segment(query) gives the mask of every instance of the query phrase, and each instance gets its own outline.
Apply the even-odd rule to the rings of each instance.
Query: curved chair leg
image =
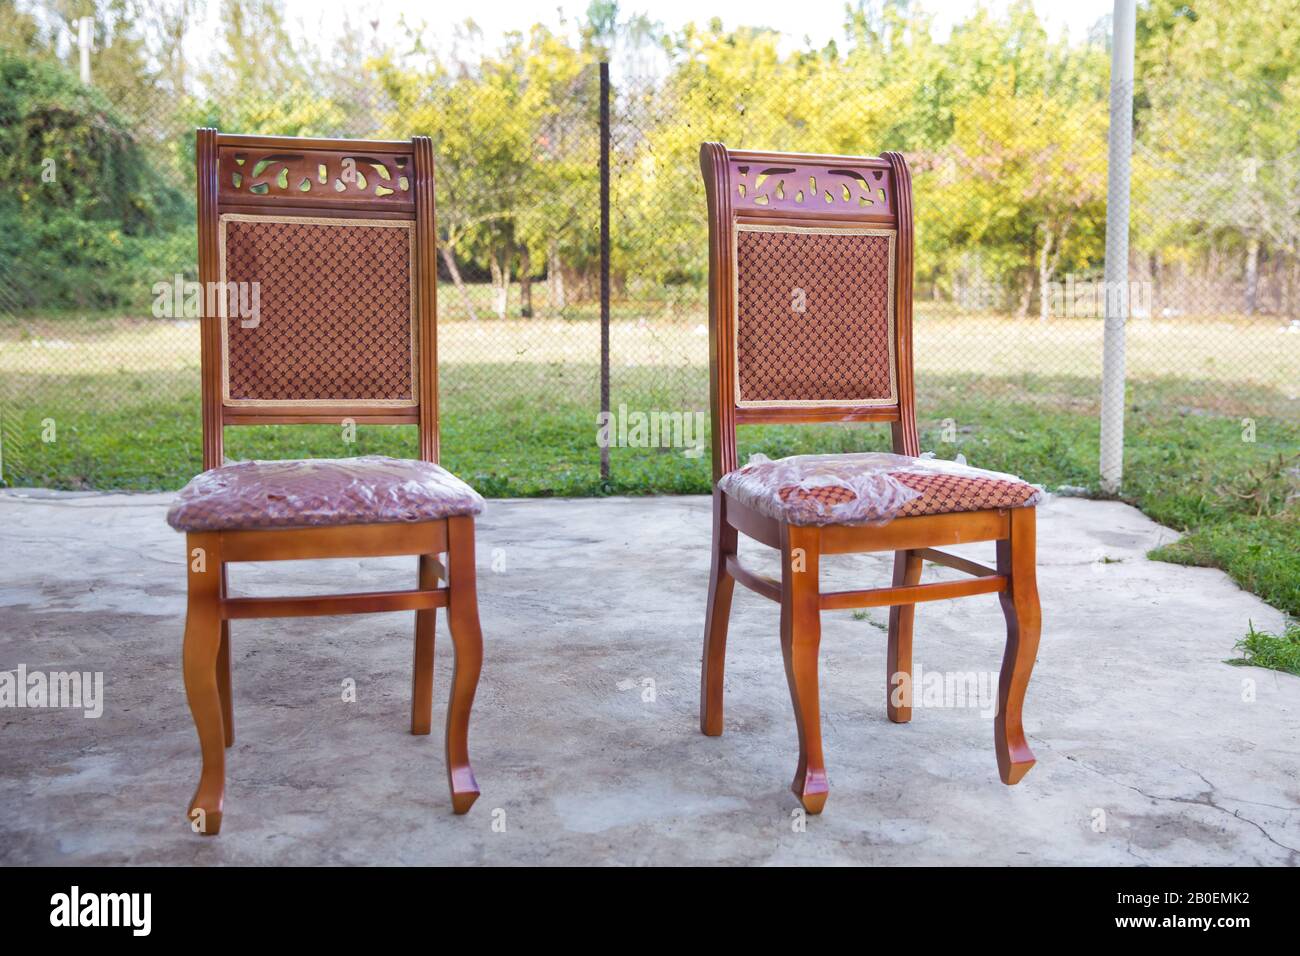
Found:
[[[231,678],[229,621],[221,620],[220,639],[216,665],[218,686],[221,701],[223,720],[224,744],[227,749],[234,744],[232,682]]]
[[[1022,706],[1038,648],[1041,625],[1041,613],[1036,584],[1035,530],[1036,516],[1033,507],[1011,510],[1009,539],[997,542],[998,573],[1009,576],[1009,587],[1000,596],[1007,627],[1007,643],[1000,673],[998,710],[995,720],[995,744],[1000,778],[1005,784],[1014,785],[1034,766],[1035,759],[1026,741],[1022,724]]]
[[[187,536],[188,602],[183,654],[183,671],[187,697],[201,745],[202,769],[199,783],[189,807],[188,818],[204,835],[216,835],[221,827],[224,798],[224,754],[226,734],[219,670],[223,629],[220,614],[223,571],[217,535],[195,534]],[[204,549],[203,570],[196,570],[193,555],[195,548]]]
[[[720,736],[723,730],[724,677],[726,641],[735,580],[726,570],[726,557],[736,554],[738,535],[736,529],[727,524],[725,514],[725,496],[715,487],[713,495],[713,519],[712,560],[709,581],[701,675],[700,726],[703,735]]]
[[[799,738],[799,761],[792,787],[807,813],[816,814],[822,811],[828,795],[828,784],[822,750],[818,682],[820,630],[819,565],[820,533],[816,527],[798,527],[782,524],[781,643]]]
[[[468,732],[470,713],[482,665],[482,640],[477,601],[473,517],[463,516],[448,519],[449,628],[455,651],[455,658],[446,731],[446,759],[454,812],[458,814],[467,812],[480,794],[468,755]]]
[[[218,684],[222,705],[225,747],[230,748],[234,742],[232,682],[230,660],[230,634],[229,621],[222,618],[220,642],[217,664]],[[221,599],[228,597],[228,582],[227,567],[223,564],[221,568]]]
[[[430,608],[425,610],[416,611],[413,674],[411,733],[417,735],[431,734],[434,677],[434,657],[436,622],[436,609]],[[420,555],[418,561],[418,585],[421,590],[433,589],[438,586],[438,576],[434,565],[435,555]]]
[[[891,606],[889,613],[887,668],[887,715],[892,722],[903,723],[910,721],[912,714],[912,641],[915,604]],[[917,585],[920,581],[923,561],[916,551],[900,550],[895,553],[893,587]]]

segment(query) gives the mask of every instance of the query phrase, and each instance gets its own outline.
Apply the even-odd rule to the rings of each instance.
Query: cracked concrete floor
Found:
[[[821,696],[831,794],[825,813],[798,832],[788,786],[796,761],[794,726],[778,644],[776,606],[737,587],[730,643],[726,734],[705,739],[696,728],[700,641],[708,559],[709,501],[703,498],[492,501],[479,526],[480,597],[487,655],[471,729],[471,751],[484,795],[465,818],[450,814],[440,737],[451,650],[440,614],[434,736],[408,735],[412,614],[236,622],[232,633],[237,742],[229,754],[225,828],[212,840],[190,834],[183,812],[198,775],[198,747],[183,695],[180,667],[184,580],[182,539],[162,521],[169,495],[72,495],[0,493],[0,669],[103,671],[103,717],[66,710],[0,709],[0,864],[326,863],[599,864],[1294,864],[1300,861],[1300,678],[1222,663],[1248,624],[1277,629],[1282,616],[1214,571],[1148,562],[1143,553],[1173,535],[1122,504],[1057,498],[1040,512],[1040,583],[1045,626],[1024,720],[1039,763],[1016,788],[998,783],[989,717],[977,706],[918,706],[910,726],[885,720],[885,611],[825,613]],[[915,662],[928,673],[997,672],[1005,630],[995,596],[918,607]],[[413,586],[414,559],[238,566],[234,590],[259,594]],[[826,579],[838,587],[886,581],[886,557],[832,558]],[[775,570],[766,548],[741,546],[748,562]],[[343,702],[344,680],[356,681],[357,701]],[[958,550],[988,561],[989,544]],[[926,581],[953,573],[928,567]]]

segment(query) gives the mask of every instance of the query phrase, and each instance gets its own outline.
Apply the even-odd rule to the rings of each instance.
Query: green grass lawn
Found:
[[[1256,416],[1254,442],[1243,442],[1240,414],[1211,414],[1185,404],[1187,384],[1139,383],[1130,386],[1123,499],[1186,536],[1152,554],[1163,560],[1223,568],[1241,585],[1292,615],[1300,616],[1300,530],[1296,502],[1300,423],[1291,417]],[[613,448],[609,483],[600,480],[594,367],[568,364],[457,366],[442,379],[442,463],[490,497],[709,492],[709,452],[693,457],[680,448]],[[145,383],[104,375],[41,379],[46,394],[2,413],[6,480],[9,485],[140,490],[177,489],[200,469],[199,415],[194,375]],[[952,375],[920,382],[922,448],[949,459],[960,453],[974,466],[1014,472],[1052,489],[1067,485],[1096,495],[1098,425],[1090,381],[1030,376],[994,381]],[[362,426],[350,445],[336,426],[228,428],[227,454],[234,459],[416,453],[415,428],[408,426]],[[752,426],[740,430],[741,459],[759,450],[772,457],[811,452],[888,450],[888,429],[874,425]],[[691,370],[666,383],[661,369],[622,370],[615,377],[612,403],[633,409],[704,410],[703,371]],[[1238,399],[1261,408],[1270,408],[1270,395]],[[54,442],[40,441],[44,423],[54,425]],[[951,419],[956,441],[945,441],[945,419]]]
[[[1300,411],[1289,374],[1299,341],[1274,330],[1218,323],[1191,327],[1180,339],[1164,326],[1137,327],[1132,334],[1123,498],[1185,537],[1152,553],[1157,559],[1222,568],[1240,584],[1294,617],[1300,617]],[[178,489],[201,468],[196,329],[180,324],[52,321],[0,331],[0,421],[4,482],[10,486],[141,490]],[[709,492],[710,455],[687,456],[682,448],[613,448],[610,481],[600,481],[596,420],[598,401],[593,322],[493,322],[447,322],[440,331],[443,464],[490,497]],[[939,318],[918,324],[918,402],[923,449],[949,459],[960,453],[976,467],[1013,472],[1049,488],[1098,495],[1097,330],[1078,323],[1061,327]],[[707,411],[706,341],[699,322],[692,316],[667,321],[625,321],[615,330],[612,405],[640,411]],[[234,459],[416,453],[414,427],[361,427],[350,444],[336,426],[228,428],[226,453]],[[888,429],[875,425],[754,426],[740,430],[740,456],[888,449]],[[1243,418],[1254,422],[1254,441],[1244,441]]]
[[[1237,666],[1258,666],[1283,671],[1300,676],[1300,623],[1291,620],[1284,628],[1281,634],[1257,631],[1252,622],[1248,624],[1248,633],[1235,647],[1243,653],[1240,657],[1230,659],[1225,662]]]

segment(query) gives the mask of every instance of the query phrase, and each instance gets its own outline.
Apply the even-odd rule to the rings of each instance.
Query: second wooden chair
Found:
[[[734,583],[738,582],[780,605],[780,639],[798,733],[799,754],[793,789],[808,813],[821,812],[829,791],[821,738],[818,666],[822,610],[889,606],[887,716],[900,724],[912,718],[912,634],[915,603],[984,593],[999,595],[1008,627],[993,735],[1002,782],[1014,785],[1035,763],[1022,730],[1021,708],[1039,640],[1040,614],[1035,578],[1035,488],[1013,477],[919,461],[912,364],[912,196],[907,166],[899,153],[860,157],[730,151],[720,144],[705,143],[700,151],[709,222],[712,438],[714,490],[712,563],[705,625],[700,720],[705,735],[722,733],[725,648]],[[866,421],[890,424],[895,456],[803,457],[739,468],[735,436],[739,424]],[[895,555],[892,587],[828,592],[820,587],[821,556],[891,550]],[[739,563],[739,533],[781,551],[780,581],[757,574]],[[978,540],[996,542],[996,569],[934,549]],[[971,578],[920,584],[925,560],[969,574]]]

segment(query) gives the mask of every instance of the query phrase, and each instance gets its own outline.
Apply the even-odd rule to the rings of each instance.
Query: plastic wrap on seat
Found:
[[[174,529],[189,532],[326,526],[373,523],[413,523],[481,513],[484,501],[474,489],[435,463],[367,455],[359,458],[237,462],[200,473],[182,489],[168,514],[167,521]]]
[[[723,492],[766,517],[796,525],[883,524],[900,517],[1036,505],[1043,499],[1042,491],[1012,475],[984,470],[936,458],[917,458],[887,453],[857,453],[832,455],[797,455],[773,461],[762,455],[754,455],[749,464],[723,477],[718,484]]]

